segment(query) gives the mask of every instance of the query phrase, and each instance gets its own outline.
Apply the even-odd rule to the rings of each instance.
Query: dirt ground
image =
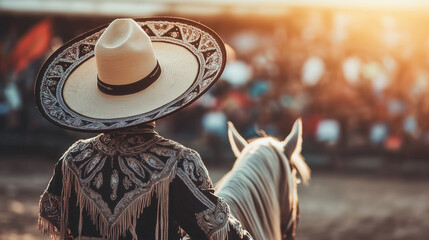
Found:
[[[393,177],[383,178],[374,175],[368,176],[352,174],[319,172],[315,171],[309,186],[300,185],[299,192],[301,215],[301,220],[298,227],[297,240],[307,240],[312,239],[325,240],[388,240],[404,239],[411,240],[429,240],[429,180],[408,180]],[[40,234],[37,228],[38,200],[40,195],[48,183],[54,164],[39,158],[5,157],[0,156],[0,210],[0,240],[7,239],[26,239],[31,240],[47,238]],[[209,168],[211,176],[215,182],[224,174],[225,169]]]

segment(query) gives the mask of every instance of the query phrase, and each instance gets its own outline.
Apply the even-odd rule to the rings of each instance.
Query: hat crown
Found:
[[[212,86],[220,76],[225,66],[226,54],[223,42],[215,32],[202,24],[187,19],[171,17],[148,17],[136,19],[122,19],[112,22],[111,26],[103,25],[72,39],[52,54],[45,62],[40,70],[35,83],[35,95],[38,108],[44,117],[58,126],[79,131],[92,132],[107,131],[128,127],[162,118],[191,104]],[[63,61],[71,63],[65,65]]]
[[[116,19],[108,26],[96,44],[95,49],[95,56],[97,67],[97,72],[99,79],[105,83],[112,85],[122,85],[131,84],[141,80],[150,74],[156,66],[157,62],[151,41],[149,37],[135,21],[131,19]]]

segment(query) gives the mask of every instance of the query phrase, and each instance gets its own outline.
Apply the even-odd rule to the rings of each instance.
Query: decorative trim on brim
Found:
[[[153,121],[164,117],[190,104],[210,88],[220,76],[226,63],[226,52],[223,42],[217,34],[207,27],[199,23],[185,19],[168,17],[155,17],[134,19],[150,37],[152,42],[160,42],[178,45],[185,48],[195,55],[199,66],[196,78],[192,85],[176,99],[162,106],[147,112],[133,116],[110,119],[101,119],[89,117],[72,110],[66,103],[63,96],[64,85],[73,71],[86,61],[94,56],[95,44],[107,26],[105,25],[90,31],[70,41],[60,48],[45,62],[38,75],[35,86],[35,94],[37,106],[42,115],[54,124],[64,128],[78,131],[93,132],[108,131],[133,126],[139,124]],[[179,58],[181,56],[171,56]]]

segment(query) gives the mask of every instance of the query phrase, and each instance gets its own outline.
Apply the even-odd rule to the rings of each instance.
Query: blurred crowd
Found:
[[[294,120],[299,117],[303,117],[304,129],[304,146],[308,149],[329,149],[339,152],[381,153],[414,157],[425,156],[429,140],[429,126],[426,121],[429,108],[428,86],[429,82],[429,32],[421,27],[425,19],[411,17],[407,15],[385,15],[378,13],[305,11],[293,14],[285,21],[253,28],[240,26],[222,34],[228,44],[229,61],[221,80],[209,94],[205,95],[198,103],[203,129],[220,138],[225,138],[226,120],[231,120],[244,135],[249,138],[256,137],[261,134],[260,129],[273,136],[282,137],[286,136]]]
[[[423,156],[428,152],[429,140],[429,87],[429,30],[423,27],[429,18],[405,13],[394,13],[301,9],[280,18],[252,19],[238,17],[209,19],[203,21],[218,32],[226,43],[228,58],[227,66],[221,78],[210,91],[186,109],[159,122],[160,131],[185,139],[204,139],[199,144],[215,149],[225,145],[227,140],[227,121],[232,121],[243,136],[253,138],[266,134],[281,138],[286,136],[296,118],[302,117],[304,126],[304,148],[310,151],[369,152]],[[32,21],[16,17],[15,21],[3,21],[0,25],[0,134],[25,134],[62,132],[59,128],[54,128],[36,112],[33,97],[33,83],[38,70],[46,57],[64,42],[98,25],[109,22],[106,18],[79,19],[55,16],[48,19],[40,17]],[[21,54],[17,47],[33,31],[49,34],[48,45],[43,45],[38,34],[27,47],[33,51],[35,39],[39,39],[37,45],[43,52],[23,63],[15,60]],[[34,29],[44,24],[46,30]]]

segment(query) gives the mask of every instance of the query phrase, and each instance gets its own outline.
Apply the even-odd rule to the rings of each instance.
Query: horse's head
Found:
[[[273,146],[278,157],[283,163],[284,168],[279,168],[283,173],[284,178],[279,183],[279,203],[281,210],[281,230],[284,237],[292,240],[295,234],[295,230],[298,212],[298,200],[296,186],[296,172],[298,171],[305,183],[310,179],[310,171],[301,154],[302,144],[302,123],[299,118],[294,124],[291,131],[287,137],[282,142],[272,137],[262,137],[262,139],[258,139],[254,142],[266,139]],[[252,143],[246,141],[237,131],[232,123],[228,121],[228,136],[233,153],[238,159],[243,154],[246,147]]]
[[[301,155],[302,145],[302,123],[301,119],[295,120],[295,122],[289,135],[279,144],[282,148],[284,154],[289,161],[292,168],[296,168],[300,174],[304,182],[308,181],[310,177],[310,171],[307,165],[303,160]],[[230,144],[234,155],[238,158],[241,154],[243,150],[249,143],[240,135],[231,122],[228,122],[228,135]]]

